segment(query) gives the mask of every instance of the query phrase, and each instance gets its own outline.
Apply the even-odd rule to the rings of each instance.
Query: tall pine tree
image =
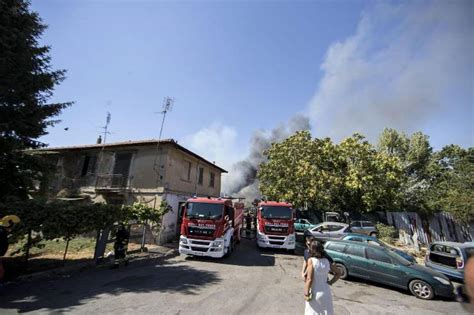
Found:
[[[52,95],[54,87],[65,78],[65,70],[52,70],[50,64],[49,47],[40,45],[38,41],[46,27],[37,13],[29,10],[30,2],[23,0],[0,0],[0,201],[4,201],[9,198],[27,198],[28,190],[32,188],[33,180],[38,178],[44,171],[41,161],[34,156],[25,152],[25,150],[46,146],[37,139],[46,134],[46,129],[59,121],[51,119],[72,103],[47,103]]]

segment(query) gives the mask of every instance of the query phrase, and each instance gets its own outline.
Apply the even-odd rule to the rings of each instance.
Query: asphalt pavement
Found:
[[[88,270],[61,278],[14,283],[0,289],[0,314],[29,312],[40,313],[54,313],[69,312],[81,314],[106,313],[115,314],[281,314],[300,314],[304,313],[303,284],[300,275],[302,261],[301,250],[295,255],[281,251],[257,249],[253,239],[243,239],[231,257],[219,260],[204,258],[180,257],[176,251],[172,251],[165,257],[131,262],[130,266],[112,270],[104,268]],[[461,305],[454,301],[439,299],[425,301],[415,298],[407,291],[394,289],[372,283],[352,279],[348,281],[339,281],[332,286],[335,314],[468,314]]]

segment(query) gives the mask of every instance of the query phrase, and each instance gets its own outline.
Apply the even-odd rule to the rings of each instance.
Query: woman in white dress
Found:
[[[313,240],[309,247],[309,257],[307,265],[307,274],[304,293],[305,293],[305,315],[314,314],[330,315],[334,314],[333,307],[332,294],[329,286],[336,282],[340,276],[339,271],[334,264],[330,264],[327,258],[324,258],[325,254],[323,245],[318,241]],[[328,281],[328,274],[330,270],[334,275],[331,280]]]

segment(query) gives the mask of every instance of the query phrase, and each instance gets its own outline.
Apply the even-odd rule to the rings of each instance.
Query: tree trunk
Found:
[[[28,266],[29,252],[31,245],[31,237],[32,231],[30,228],[28,231],[27,243],[26,245],[25,260],[24,265],[25,263],[25,268],[26,270]]]
[[[94,254],[94,258],[93,256],[94,261],[97,261],[98,257],[98,248],[101,234],[100,230],[97,230],[96,243],[95,242]]]
[[[70,240],[71,239],[67,238],[66,246],[63,258],[63,265],[64,267],[65,263],[67,253]]]
[[[143,228],[142,239],[141,246],[141,250],[142,252],[145,251],[146,234],[147,228],[146,230],[147,223],[147,219],[144,223]]]

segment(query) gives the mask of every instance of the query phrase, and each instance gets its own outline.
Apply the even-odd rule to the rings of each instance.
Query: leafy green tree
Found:
[[[425,217],[430,216],[434,210],[429,207],[427,200],[432,183],[429,168],[431,161],[433,149],[430,145],[428,136],[420,132],[416,132],[409,137],[393,129],[385,129],[380,135],[377,147],[378,151],[388,155],[399,159],[399,164],[403,171],[400,175],[401,184],[397,196],[397,203],[399,206],[399,211],[414,211]]]
[[[170,211],[171,208],[165,200],[160,203],[160,207],[156,209],[152,207],[150,207],[145,204],[137,202],[130,206],[124,206],[127,213],[127,220],[134,220],[138,223],[143,223],[147,222],[160,223],[163,216]]]
[[[427,202],[431,208],[448,212],[452,214],[454,218],[463,223],[468,223],[474,219],[474,148],[464,149],[456,145],[450,145],[445,147],[440,151],[435,153],[430,166],[430,171],[432,178],[432,185],[429,193]]]
[[[44,166],[39,159],[24,152],[24,149],[37,148],[45,145],[37,140],[47,133],[46,128],[55,124],[57,120],[50,119],[58,115],[61,111],[72,103],[48,103],[54,88],[58,84],[65,78],[65,70],[51,70],[49,47],[40,45],[38,41],[46,26],[42,23],[38,14],[29,10],[29,2],[24,0],[1,0],[0,5],[0,202],[10,197],[25,199],[34,179],[38,179],[44,171]]]
[[[378,152],[361,135],[356,134],[337,145],[333,144],[330,139],[312,139],[308,130],[296,133],[280,143],[274,143],[265,153],[267,161],[261,164],[258,174],[262,194],[272,199],[284,199],[290,201],[297,207],[308,206],[319,210],[330,211],[367,212],[392,206],[396,199],[395,195],[400,184],[399,177],[402,170],[399,166],[398,159]]]
[[[409,149],[409,145],[410,141],[408,137],[403,133],[399,133],[397,130],[389,128],[385,128],[379,137],[377,148],[379,152],[382,152],[390,156],[395,156],[399,158],[403,161],[405,158]]]
[[[342,141],[339,146],[339,155],[344,160],[343,167],[346,173],[342,175],[344,185],[339,195],[340,197],[341,210],[349,212],[371,212],[371,211],[392,209],[396,204],[396,196],[400,183],[400,177],[402,170],[400,167],[398,158],[377,152],[373,146],[360,134],[354,134],[354,135]]]

